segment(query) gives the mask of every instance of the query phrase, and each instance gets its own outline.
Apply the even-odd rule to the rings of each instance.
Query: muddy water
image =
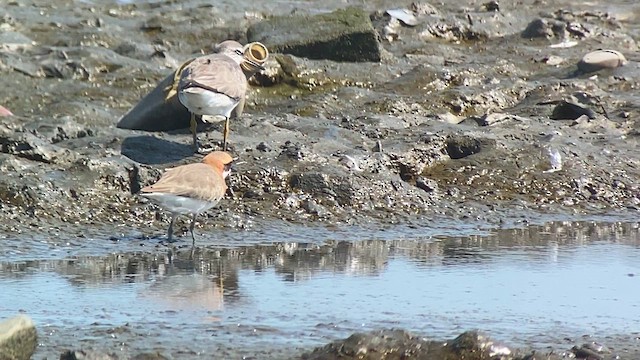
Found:
[[[94,349],[124,356],[155,350],[174,358],[221,356],[267,358],[285,358],[357,331],[394,327],[407,329],[433,339],[451,338],[466,330],[479,329],[509,346],[564,350],[587,338],[613,346],[630,343],[640,327],[639,311],[640,237],[636,223],[554,223],[517,229],[461,230],[459,236],[442,236],[432,229],[396,227],[381,231],[292,228],[275,233],[270,243],[266,234],[252,245],[239,247],[234,240],[223,246],[191,249],[187,246],[167,247],[156,239],[147,239],[148,247],[141,247],[142,239],[119,244],[126,252],[116,252],[116,245],[90,249],[68,244],[56,257],[48,246],[32,244],[29,256],[2,257],[0,266],[0,319],[23,311],[36,321],[41,337],[37,358],[55,358],[66,348]],[[10,238],[0,242],[0,253],[12,252]],[[244,233],[249,238],[258,234]],[[342,241],[350,233],[350,241]]]

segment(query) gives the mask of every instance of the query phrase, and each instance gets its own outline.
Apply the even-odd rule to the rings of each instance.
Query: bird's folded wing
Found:
[[[142,188],[140,192],[151,193],[155,192],[183,196],[193,197],[204,200],[218,200],[223,197],[227,189],[223,176],[209,166],[201,163],[181,166],[167,170],[160,179],[155,184]]]
[[[245,96],[247,85],[247,80],[239,65],[230,58],[224,55],[212,55],[208,57],[197,58],[184,69],[180,81],[180,89],[195,85],[210,90],[225,94],[237,100]]]

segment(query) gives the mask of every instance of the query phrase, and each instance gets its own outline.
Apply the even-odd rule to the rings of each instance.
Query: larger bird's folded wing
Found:
[[[247,80],[240,66],[232,59],[226,55],[218,54],[213,54],[197,58],[187,65],[182,72],[180,80],[179,88],[183,89],[190,86],[197,86],[212,91],[224,94],[236,100],[238,100],[245,96],[247,88]]]

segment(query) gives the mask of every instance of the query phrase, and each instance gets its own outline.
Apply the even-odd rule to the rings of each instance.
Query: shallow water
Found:
[[[283,358],[359,331],[393,327],[407,329],[431,339],[449,339],[474,328],[509,346],[566,350],[588,335],[604,344],[629,341],[640,328],[639,310],[640,240],[637,224],[570,223],[566,222],[516,229],[477,231],[478,235],[447,236],[419,235],[427,230],[371,232],[358,231],[359,240],[341,241],[318,229],[315,242],[297,242],[298,234],[312,235],[313,228],[291,228],[288,237],[284,230],[275,233],[280,242],[190,250],[162,247],[135,252],[104,254],[99,256],[69,255],[70,251],[45,259],[33,251],[33,259],[2,257],[0,265],[0,319],[24,312],[35,320],[41,337],[37,357],[56,357],[66,348],[96,349],[124,356],[145,351],[159,351],[174,358],[216,355]]]

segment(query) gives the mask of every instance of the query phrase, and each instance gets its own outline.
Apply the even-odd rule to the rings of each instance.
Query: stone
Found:
[[[551,117],[551,119],[556,120],[575,120],[585,115],[590,119],[596,119],[596,113],[592,110],[582,105],[562,100],[558,103],[553,110]]]
[[[37,346],[37,332],[34,324],[30,317],[23,315],[19,315],[6,320],[0,323],[0,360],[27,360],[32,358]]]
[[[61,354],[60,360],[116,360],[119,358],[115,355],[103,353],[97,351],[89,350],[78,350],[72,351],[68,350]]]
[[[451,159],[460,159],[477,153],[481,151],[482,147],[481,141],[475,138],[468,136],[451,135],[447,138],[446,143],[446,149],[447,153]]]
[[[612,69],[625,65],[627,61],[623,54],[614,50],[597,50],[586,54],[578,63],[577,66],[580,71],[587,73],[609,68]]]
[[[168,92],[175,78],[175,70],[163,80],[148,94],[123,116],[118,120],[117,127],[125,129],[151,131],[167,131],[188,128],[190,121],[190,112],[180,103],[177,94],[168,97]]]
[[[566,25],[563,21],[540,19],[535,19],[526,26],[525,30],[521,34],[522,37],[531,39],[534,38],[546,38],[561,37],[566,31]]]
[[[285,53],[312,59],[326,59],[338,61],[361,62],[371,61],[376,62],[381,61],[381,50],[377,39],[377,35],[367,13],[362,9],[355,7],[348,7],[331,13],[312,16],[305,15],[283,16],[276,16],[250,26],[247,32],[248,41],[257,41],[263,43],[273,52]]]

